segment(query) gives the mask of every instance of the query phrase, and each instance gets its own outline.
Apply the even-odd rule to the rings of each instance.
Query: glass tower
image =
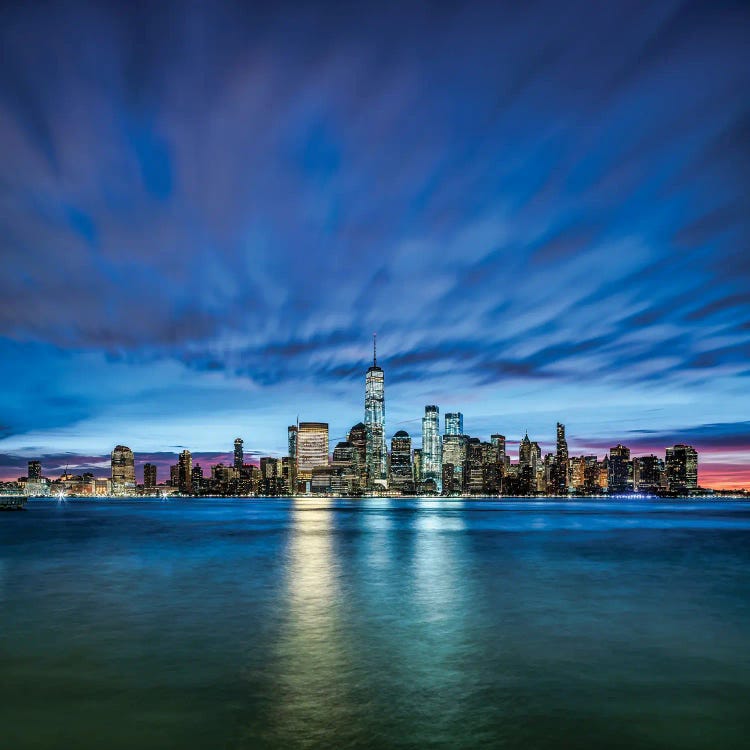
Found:
[[[463,414],[459,412],[454,413],[445,413],[445,435],[464,435],[463,426]]]
[[[558,469],[558,485],[557,490],[562,494],[566,494],[569,483],[568,478],[568,447],[565,432],[565,425],[561,423],[557,423],[556,434],[556,453]]]
[[[236,438],[234,441],[234,468],[240,471],[243,467],[244,461],[244,457],[243,440],[240,438]]]
[[[376,339],[374,335],[373,340],[373,365],[368,368],[366,375],[365,406],[365,425],[367,434],[366,451],[366,466],[368,483],[371,484],[377,480],[385,480],[387,476],[387,450],[385,436],[385,418],[384,375],[383,370],[377,365],[376,352]]]
[[[422,480],[434,479],[439,489],[442,481],[442,446],[439,427],[439,408],[435,405],[426,405],[425,410],[425,415],[422,420]]]

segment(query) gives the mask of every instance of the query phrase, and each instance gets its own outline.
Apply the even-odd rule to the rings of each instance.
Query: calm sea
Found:
[[[0,744],[4,748],[460,748],[744,748],[750,746],[750,504],[737,502],[472,502],[429,500],[208,500],[30,502],[27,512],[0,514]]]

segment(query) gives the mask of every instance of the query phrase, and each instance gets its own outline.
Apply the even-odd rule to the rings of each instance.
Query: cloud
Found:
[[[131,5],[58,3],[52,9],[21,3],[3,8],[0,29],[0,134],[5,158],[0,166],[0,341],[3,381],[17,384],[0,401],[4,440],[18,440],[31,431],[90,430],[106,417],[117,431],[131,424],[126,408],[162,415],[174,442],[183,442],[180,412],[207,419],[218,403],[251,391],[241,408],[274,412],[282,430],[303,392],[319,407],[338,402],[330,421],[343,425],[359,420],[360,397],[344,400],[369,360],[370,335],[377,329],[389,385],[412,400],[404,411],[437,394],[482,400],[495,410],[497,388],[520,393],[542,386],[563,412],[572,387],[609,389],[610,397],[637,385],[677,394],[708,425],[723,417],[746,384],[750,312],[748,169],[745,40],[750,14],[742,4],[693,3],[568,5],[544,1],[535,5],[402,3],[397,10],[372,3],[257,6],[240,3]],[[638,410],[647,422],[648,398]],[[269,432],[259,442],[276,446]]]

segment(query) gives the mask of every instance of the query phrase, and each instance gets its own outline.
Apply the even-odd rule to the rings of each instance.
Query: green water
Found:
[[[0,748],[562,748],[745,748],[750,734],[750,508],[747,503],[572,503],[401,501],[232,500],[30,503],[27,512],[0,515]]]

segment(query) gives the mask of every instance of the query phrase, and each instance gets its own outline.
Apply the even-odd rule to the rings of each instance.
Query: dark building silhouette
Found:
[[[244,462],[244,457],[243,440],[240,438],[236,438],[234,441],[234,468],[239,471],[242,469]]]
[[[192,494],[192,457],[190,451],[186,449],[179,454],[178,461],[178,483],[179,491],[184,494]]]
[[[157,485],[157,466],[151,463],[146,463],[144,466],[144,489],[154,489]]]
[[[608,487],[609,494],[626,492],[633,487],[629,482],[631,478],[630,453],[630,449],[620,444],[610,449],[609,456]]]
[[[390,485],[396,489],[403,491],[410,490],[413,486],[413,473],[411,459],[411,439],[408,433],[404,430],[400,430],[395,433],[391,441],[390,476]]]
[[[670,491],[683,491],[698,488],[698,455],[696,450],[691,446],[679,444],[666,449],[666,458],[665,462],[667,483]]]
[[[556,436],[557,492],[562,495],[566,494],[569,484],[569,457],[568,448],[565,431],[565,425],[561,423],[557,423],[556,432]]]

